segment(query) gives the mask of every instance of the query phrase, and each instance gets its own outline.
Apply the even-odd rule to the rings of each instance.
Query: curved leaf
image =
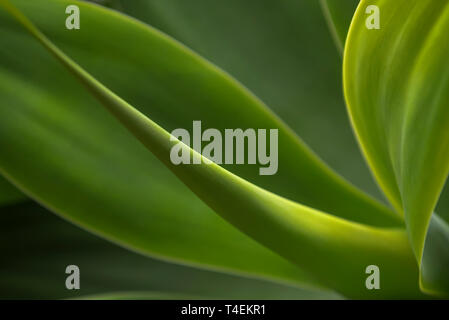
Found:
[[[341,173],[371,191],[376,191],[371,185],[363,163],[348,125],[341,92],[340,79],[340,61],[332,50],[318,1],[304,1],[274,2],[270,0],[232,0],[222,1],[194,0],[187,2],[180,0],[135,0],[121,2],[123,11],[164,31],[186,44],[234,75],[258,95],[297,132],[303,137]],[[391,216],[395,222],[402,223],[392,212],[380,215],[367,208],[361,210],[359,200],[343,197],[341,203],[336,203],[336,193],[321,190],[329,182],[315,174],[309,176],[310,167],[300,153],[286,152],[279,156],[283,164],[291,158],[294,162],[291,169],[286,170],[288,177],[259,178],[230,166],[227,169],[268,190],[315,208],[355,221],[377,225],[385,225],[384,216]],[[240,122],[226,117],[227,127],[240,126]],[[291,172],[301,173],[305,176],[292,177]],[[314,37],[310,37],[310,27],[314,28]],[[158,123],[163,124],[160,120],[150,116]],[[118,85],[113,91],[120,93]],[[222,127],[223,119],[216,124]],[[221,114],[224,110],[216,110]]]
[[[449,27],[449,9],[446,2],[414,1],[410,2],[402,1],[388,2],[384,1],[370,2],[378,5],[382,14],[382,26],[380,30],[370,30],[365,27],[366,16],[364,10],[368,2],[362,1],[350,32],[348,45],[345,54],[345,64],[344,71],[346,96],[353,123],[368,160],[385,192],[398,209],[403,207],[409,232],[416,256],[420,262],[428,224],[449,170],[447,159],[449,155],[449,134],[446,129],[448,116],[446,105],[449,97],[446,97],[449,71],[445,62],[449,47],[440,45]]]
[[[192,268],[160,261],[142,256],[101,239],[57,217],[35,203],[27,202],[20,204],[0,208],[0,246],[2,254],[2,262],[0,266],[0,299],[24,299],[105,298],[105,292],[111,292],[106,296],[111,299],[126,298],[156,299],[156,291],[160,299],[163,293],[166,298],[241,299],[338,299],[338,295],[328,291],[305,290],[264,281]],[[65,268],[73,263],[80,268],[81,280],[81,290],[71,291],[66,289],[64,284],[66,279]]]
[[[230,226],[202,203],[133,138],[102,110],[97,107],[94,99],[81,88],[37,42],[24,33],[22,28],[0,9],[0,41],[5,44],[0,46],[1,59],[0,74],[1,108],[0,143],[2,150],[9,150],[0,156],[0,172],[7,173],[15,183],[30,196],[73,222],[107,238],[141,252],[166,259],[197,266],[285,281],[308,286],[316,283],[297,268]],[[143,45],[152,39],[182,57],[186,55],[191,64],[204,64],[195,56],[187,53],[171,40],[128,18],[85,3],[79,3],[83,10],[83,23],[88,29],[85,46],[70,51],[81,53],[84,62],[93,62],[92,44],[96,44],[98,50],[108,47],[102,39],[109,43],[109,50],[105,50],[96,63],[111,82],[117,79],[128,94],[147,99],[148,88],[153,88],[156,100],[161,102],[162,109],[153,112],[170,111],[167,120],[172,113],[168,107],[174,94],[168,89],[158,88],[157,83],[160,73],[156,72],[152,80],[141,65],[136,68],[136,61],[145,62],[151,46]],[[60,32],[63,40],[70,35],[69,31],[59,27],[60,19],[64,17],[67,1],[14,2],[20,4],[54,32]],[[129,39],[140,36],[147,41],[140,44],[146,53],[137,60],[132,56],[116,65],[114,51],[119,34],[131,44],[140,43]],[[104,24],[119,29],[114,39],[109,38],[110,30],[104,28],[95,43],[90,36],[100,16]],[[176,100],[179,106],[195,107],[195,102],[181,97]],[[198,74],[198,82],[204,76],[215,76],[216,72],[212,70]],[[117,49],[124,55],[133,52],[121,45]],[[105,61],[116,69],[112,72],[101,64]],[[186,65],[183,81],[190,81]],[[128,77],[136,81],[139,86],[129,85]],[[150,64],[157,70],[160,61]],[[164,55],[158,55],[159,59],[165,59]],[[202,98],[194,95],[193,100]],[[68,43],[78,44],[79,40]],[[93,25],[88,28],[88,20]]]
[[[404,212],[409,237],[417,259],[422,268],[421,285],[425,292],[439,292],[443,286],[447,292],[447,275],[445,271],[448,252],[440,243],[447,233],[444,223],[433,213],[449,171],[449,134],[447,130],[449,115],[447,104],[449,100],[449,67],[446,61],[449,51],[446,35],[449,30],[449,3],[445,1],[362,1],[356,14],[348,38],[344,60],[344,72],[345,94],[354,127],[366,156],[381,186],[398,211]],[[369,30],[365,26],[365,7],[374,4],[379,7],[381,15],[381,28]],[[432,227],[428,230],[430,221]]]
[[[124,243],[143,252],[204,266],[310,283],[299,270],[230,227],[198,201],[103,111],[95,108],[95,102],[83,92],[75,81],[62,73],[58,66],[6,16],[2,16],[2,40],[9,45],[1,46],[2,60],[2,96],[7,107],[1,109],[3,119],[10,119],[1,125],[1,145],[11,151],[0,159],[1,171],[8,172],[27,193],[73,221],[116,241]],[[397,222],[386,222],[381,212],[388,216],[390,212],[363,196],[354,198],[353,187],[343,188],[338,177],[330,187],[333,193],[326,197],[322,189],[328,185],[329,171],[307,150],[305,158],[290,156],[303,151],[301,143],[255,98],[229,77],[172,40],[133,20],[89,4],[79,3],[83,11],[83,28],[74,33],[59,27],[67,1],[14,1],[65,49],[130,101],[140,101],[141,110],[153,115],[167,128],[187,127],[192,119],[206,119],[220,129],[224,121],[235,127],[282,127],[287,143],[281,143],[279,155],[286,154],[284,168],[306,163],[303,169],[292,173],[288,170],[264,182],[262,177],[254,177],[262,184],[271,185],[281,193],[318,202],[331,209],[336,208],[344,215],[379,224],[397,224]],[[248,176],[258,169],[243,166],[236,169]],[[323,176],[323,184],[308,183]],[[295,175],[307,175],[300,181],[294,182]],[[98,17],[107,28],[97,28]],[[139,85],[130,85],[129,78]],[[17,96],[18,91],[28,93]],[[175,193],[177,202],[172,201]]]
[[[171,147],[179,142],[173,141],[171,135],[100,83],[58,49],[17,10],[4,1],[5,8],[51,53],[102,103],[104,107],[126,127],[173,172],[207,204],[233,224],[268,247],[273,249],[296,263],[331,287],[349,296],[366,297],[416,297],[420,296],[416,281],[417,271],[403,231],[399,229],[381,229],[349,222],[292,202],[259,188],[227,171],[214,163],[193,165],[174,165],[168,160]],[[366,289],[364,282],[365,275],[363,272],[370,261],[375,261],[383,270],[384,287],[382,291],[373,292]],[[204,160],[201,155],[184,145],[191,155]],[[270,226],[270,232],[266,233],[266,226]],[[300,253],[295,248],[302,248]]]

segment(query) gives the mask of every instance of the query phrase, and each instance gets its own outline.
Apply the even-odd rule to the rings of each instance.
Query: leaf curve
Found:
[[[0,145],[9,153],[2,153],[0,159],[0,169],[30,196],[75,223],[109,239],[143,253],[169,260],[215,270],[291,282],[299,285],[312,286],[317,284],[295,266],[258,244],[229,225],[203,204],[133,138],[102,110],[96,108],[96,101],[80,87],[78,82],[61,71],[59,64],[33,39],[23,33],[5,12],[1,9],[1,40],[7,42],[9,46],[1,46],[2,62],[0,69],[0,85],[2,97],[1,119],[7,120],[0,127]],[[22,5],[26,6],[44,22],[50,22],[43,3],[22,1]],[[53,12],[64,12],[66,2],[51,1]],[[58,30],[59,20],[55,20],[50,23],[52,30]],[[105,14],[116,23],[116,17]],[[86,60],[91,61],[93,56],[87,55]],[[17,96],[18,91],[28,93]],[[95,135],[95,140],[90,139],[90,135]]]
[[[143,293],[150,291],[162,292],[168,296],[214,299],[339,299],[338,295],[325,291],[306,290],[274,283],[176,265],[142,256],[99,238],[63,220],[34,202],[29,201],[0,208],[0,245],[3,259],[0,268],[0,299],[39,299],[92,298],[107,292],[121,292],[120,296],[131,298],[123,292],[136,292],[133,298],[151,299],[151,296]],[[75,263],[80,269],[82,276],[81,290],[75,292],[67,290],[63,284],[65,267]]]
[[[449,170],[449,165],[446,160],[449,151],[448,144],[449,137],[444,129],[445,110],[444,106],[447,99],[444,95],[448,72],[442,69],[445,55],[448,48],[439,46],[440,39],[448,27],[448,8],[445,2],[414,1],[410,2],[400,1],[391,2],[383,1],[372,2],[362,1],[353,23],[350,33],[350,41],[345,53],[345,65],[344,70],[346,98],[353,123],[368,160],[385,192],[398,210],[404,210],[408,228],[415,253],[420,262],[427,226]],[[368,3],[378,5],[382,14],[382,26],[380,30],[368,30],[365,26],[365,8]],[[368,59],[377,55],[376,63]],[[405,19],[397,19],[398,14]]]
[[[357,160],[360,155],[348,125],[339,83],[340,77],[340,62],[332,52],[332,46],[328,41],[328,31],[322,20],[322,13],[318,2],[273,2],[269,0],[251,0],[243,2],[238,0],[212,2],[205,0],[194,0],[187,3],[181,0],[154,1],[137,0],[120,2],[124,12],[157,27],[191,47],[210,60],[229,71],[266,101],[270,102],[268,106],[289,123],[287,124],[312,144],[313,148],[344,175],[375,194],[369,178],[361,167],[365,165]],[[365,214],[355,199],[349,200],[351,208],[340,210],[341,204],[335,203],[324,206],[322,202],[341,197],[330,192],[325,196],[320,188],[328,182],[322,181],[315,173],[313,179],[300,179],[299,183],[292,186],[291,191],[275,188],[276,181],[265,182],[229,167],[225,168],[268,190],[287,198],[350,220],[371,224],[379,214],[368,209]],[[310,170],[298,154],[293,170],[304,173]],[[313,199],[304,196],[303,187],[312,188],[309,193],[313,198],[320,193],[320,199]],[[310,37],[307,30],[312,25],[316,33],[316,37]],[[390,210],[390,217],[397,222],[401,221]],[[285,153],[281,159],[292,157],[294,153]],[[323,48],[319,56],[314,48]],[[232,118],[225,122],[232,126]],[[254,11],[255,7],[265,9]],[[238,16],[229,13],[239,12]],[[318,191],[313,187],[319,185]],[[207,10],[207,15],[201,14]],[[289,183],[283,179],[283,184]],[[227,24],[228,28],[221,28]]]
[[[36,47],[11,53],[2,45],[2,53],[11,64],[3,65],[3,92],[17,108],[14,113],[9,107],[1,110],[14,120],[2,126],[2,143],[16,154],[2,155],[2,170],[14,173],[15,178],[27,192],[56,211],[70,217],[73,221],[116,241],[122,241],[124,237],[133,247],[148,253],[148,242],[152,242],[150,253],[210,267],[224,266],[229,269],[252,273],[262,276],[273,276],[291,281],[295,279],[301,283],[313,283],[294,267],[226,225],[222,220],[211,215],[211,211],[189,195],[181,184],[172,185],[173,179],[124,132],[100,111],[94,110],[92,101],[78,89],[77,84],[61,75],[60,70]],[[13,1],[34,17],[63,47],[68,49],[93,70],[109,80],[113,87],[125,87],[130,90],[124,95],[136,99],[142,91],[130,95],[133,88],[120,81],[116,74],[139,75],[130,61],[135,63],[139,56],[132,55],[120,63],[124,68],[109,73],[102,63],[119,59],[113,52],[120,49],[115,40],[129,37],[119,26],[128,19],[90,5],[79,3],[84,9],[84,25],[97,20],[97,14],[102,14],[102,23],[119,24],[114,30],[115,38],[108,42],[109,37],[99,37],[95,45],[59,28],[60,20],[48,19],[63,11],[66,1]],[[388,217],[389,211],[362,197],[357,203],[362,203],[362,214],[368,213],[381,224],[385,223],[378,211],[384,211]],[[193,202],[188,212],[195,213],[195,219],[186,219],[182,214],[182,205],[176,205],[166,193],[167,189],[177,194],[181,204]],[[20,36],[21,31],[11,27],[11,32],[6,32],[1,36],[18,49],[26,37]],[[221,256],[209,254],[205,239],[217,234],[222,236],[213,243],[223,251]],[[192,226],[190,230],[178,230],[176,237],[170,233],[168,220]],[[343,215],[346,204],[341,201],[343,197],[324,197],[314,195],[315,201],[330,200],[327,206],[332,208],[336,201],[341,203]],[[111,48],[111,53],[100,59],[92,59],[92,54],[102,47]],[[164,103],[162,109],[155,109],[148,113],[158,115],[163,111],[170,110],[171,101],[160,100]],[[83,132],[90,132],[100,138],[101,144],[83,139]],[[136,22],[132,25],[134,36],[149,30]],[[239,261],[225,259],[226,253],[239,252]],[[134,199],[134,203],[127,203],[127,216],[123,216],[124,199]],[[94,179],[80,179],[80,174],[85,176],[87,172],[95,178],[101,178],[100,183]],[[50,143],[40,145],[33,143],[37,136]],[[117,181],[133,181],[132,188],[122,186]],[[27,162],[19,146],[25,148],[27,157],[33,159],[34,163]],[[51,87],[51,97],[46,90],[40,90],[39,85]],[[352,206],[352,215],[359,215],[359,206]],[[16,95],[17,88],[29,93],[20,97]],[[172,241],[161,243],[158,237],[162,235]],[[93,199],[85,190],[91,190],[99,199]],[[123,225],[137,233],[122,232]],[[69,102],[73,102],[76,108],[63,107]],[[70,188],[68,194],[61,192],[68,184]],[[151,170],[152,174],[140,172],[142,168]],[[94,33],[97,29],[93,24],[88,33]],[[152,215],[146,218],[141,214],[149,211]],[[163,90],[155,90],[155,95],[162,95]],[[151,200],[151,206],[139,199]],[[120,229],[110,218],[121,223]],[[131,168],[123,169],[123,163],[127,163]],[[350,191],[345,198],[354,199]],[[60,123],[77,124],[79,128]],[[76,194],[79,199],[73,199],[71,193]],[[90,9],[95,13],[89,19]],[[100,223],[106,229],[98,230]],[[89,48],[86,54],[81,47]],[[150,89],[157,85],[153,80]],[[41,109],[36,113],[35,104]],[[20,53],[25,59],[17,59]],[[117,145],[111,144],[111,136]],[[28,170],[31,164],[36,170]],[[103,30],[101,35],[111,33]],[[52,3],[47,8],[43,3]],[[25,80],[17,75],[24,74]],[[52,77],[57,78],[58,82],[52,81]],[[177,78],[168,77],[170,82]],[[170,179],[170,185],[163,182]],[[142,222],[147,229],[143,231]],[[167,126],[174,126],[164,121]],[[105,171],[110,173],[103,177]],[[315,185],[315,189],[323,187]]]
[[[414,279],[418,274],[403,231],[399,229],[383,229],[366,226],[340,219],[279,197],[252,184],[236,176],[215,164],[201,164],[196,166],[174,165],[168,160],[169,151],[176,142],[172,141],[170,134],[109,90],[59,50],[18,11],[3,0],[8,11],[14,16],[75,76],[82,82],[85,86],[102,104],[173,172],[206,203],[233,224],[262,243],[291,260],[332,287],[350,296],[369,296],[384,297],[400,295],[411,297],[419,296]],[[386,287],[380,292],[370,294],[364,286],[362,270],[372,259],[382,266]],[[302,251],[299,255],[295,249],[288,246],[292,243],[298,245]],[[184,145],[194,157],[201,157],[198,153]],[[267,224],[274,233],[266,233]],[[329,269],[325,264],[331,264],[334,268]],[[231,204],[227,199],[236,200]],[[245,212],[243,217],[238,211]]]
[[[422,273],[420,283],[422,289],[427,292],[441,292],[443,287],[447,294],[447,272],[443,272],[446,265],[448,252],[440,245],[448,231],[444,222],[433,212],[448,176],[449,136],[447,128],[449,116],[447,108],[449,80],[449,70],[446,60],[449,49],[445,39],[449,26],[449,2],[419,1],[361,1],[350,30],[344,60],[344,74],[345,94],[352,122],[367,159],[384,191],[397,210],[404,213],[410,241]],[[379,30],[365,28],[365,7],[373,4],[378,6],[381,14],[381,26]]]

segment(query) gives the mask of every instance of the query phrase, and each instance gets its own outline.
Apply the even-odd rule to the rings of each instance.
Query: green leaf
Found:
[[[449,134],[447,130],[449,115],[447,104],[449,100],[449,67],[446,62],[449,51],[446,35],[449,30],[449,7],[447,2],[415,1],[362,1],[358,8],[349,33],[344,60],[344,72],[345,94],[354,127],[366,157],[386,195],[399,211],[404,212],[409,237],[418,262],[425,272],[423,278],[438,278],[427,275],[444,269],[447,251],[430,248],[431,244],[426,244],[426,257],[434,263],[440,262],[442,266],[432,265],[432,271],[428,271],[429,266],[422,261],[423,253],[428,226],[449,171]],[[379,6],[381,17],[381,26],[379,30],[365,28],[366,7],[372,4]],[[428,242],[437,244],[446,230],[439,222],[433,222],[435,233],[429,230]],[[433,253],[440,252],[439,258],[429,258]],[[439,276],[448,278],[446,271]],[[428,287],[427,280],[421,284]],[[440,221],[435,215],[433,221]],[[431,287],[439,286],[434,282]]]
[[[73,221],[104,236],[146,253],[203,266],[310,284],[314,282],[293,266],[232,228],[216,216],[166,171],[104,111],[97,108],[94,101],[31,39],[6,16],[2,16],[2,40],[9,45],[1,46],[2,60],[2,96],[15,108],[1,107],[2,119],[11,119],[2,125],[1,145],[11,151],[0,158],[2,171],[10,173],[28,194]],[[347,186],[327,170],[260,102],[228,76],[164,35],[131,19],[86,3],[79,3],[83,11],[83,28],[75,33],[60,27],[67,1],[14,1],[64,48],[123,96],[139,103],[141,110],[152,115],[166,128],[187,127],[193,119],[208,119],[211,125],[220,128],[225,118],[231,127],[281,127],[286,140],[293,142],[281,144],[280,154],[290,154],[283,167],[291,169],[265,180],[257,175],[254,179],[264,185],[270,185],[282,194],[294,195],[322,205],[362,220],[366,217],[380,224],[385,223],[382,212],[389,212]],[[257,168],[243,166],[235,169],[250,176]],[[327,185],[334,192],[328,197],[323,196]],[[293,156],[306,150],[305,158]],[[302,163],[302,170],[292,169]],[[100,16],[103,28],[97,25]]]
[[[420,297],[416,282],[417,270],[403,230],[399,229],[381,229],[350,222],[315,210],[293,202],[264,190],[236,176],[215,164],[181,165],[174,165],[168,160],[171,147],[177,143],[171,139],[170,134],[112,92],[90,75],[55,46],[18,11],[3,0],[4,7],[95,96],[109,112],[113,115],[209,206],[237,227],[263,244],[293,261],[331,287],[349,296],[360,297]],[[365,277],[364,270],[373,261],[383,269],[384,289],[373,293],[366,289],[364,282]],[[201,157],[198,153],[184,145],[193,157]],[[270,226],[270,232],[266,231],[266,226]],[[296,248],[302,248],[299,253]]]
[[[438,295],[447,298],[449,297],[449,278],[448,274],[449,266],[449,225],[437,215],[433,213],[429,226],[426,238],[421,265],[420,285],[423,291],[434,295]]]
[[[199,298],[208,299],[338,299],[338,295],[328,291],[306,290],[258,280],[215,272],[201,270],[185,266],[172,264],[142,256],[101,239],[57,217],[35,203],[27,202],[20,204],[0,208],[0,246],[2,254],[2,263],[0,267],[0,299],[59,299],[63,298],[100,299],[108,298],[113,299]],[[66,276],[65,268],[73,263],[80,268],[81,290],[66,290],[65,285]]]
[[[183,0],[133,0],[135,1],[120,1],[124,12],[158,28],[186,44],[236,77],[253,91],[292,128],[312,146],[314,150],[343,175],[372,193],[378,192],[363,162],[350,128],[343,101],[341,86],[341,62],[334,52],[318,1],[312,1],[232,0],[223,1],[195,0],[187,2]],[[349,201],[350,208],[339,210],[341,204],[326,205],[326,201],[334,201],[335,195],[321,189],[328,182],[319,180],[319,176],[306,178],[309,167],[295,158],[295,162],[287,172],[301,172],[306,176],[300,177],[295,184],[290,176],[277,180],[283,188],[278,187],[274,177],[259,179],[251,174],[245,174],[230,165],[227,169],[262,187],[288,198],[351,220],[370,223],[381,216],[370,209],[364,214],[354,199]],[[240,125],[227,117],[226,122],[231,127]],[[279,156],[283,159],[293,157],[292,153]],[[310,37],[310,28],[313,28],[314,36]],[[121,89],[117,86],[114,93]],[[140,104],[132,103],[140,108]]]
[[[2,150],[9,150],[0,156],[0,172],[5,173],[30,196],[78,225],[137,251],[166,259],[216,270],[245,274],[308,286],[316,283],[295,266],[260,245],[231,226],[204,205],[111,117],[97,106],[97,102],[33,39],[4,11],[0,10],[1,55],[0,76],[1,107],[0,144]],[[223,79],[232,96],[235,92],[252,99],[230,80],[205,62],[170,39],[131,19],[86,3],[78,3],[83,10],[84,40],[63,28],[67,1],[16,2],[32,15],[71,48],[70,52],[77,52],[81,61],[94,64],[109,81],[123,88],[124,95],[145,101],[146,112],[165,115],[167,124],[172,117],[182,121],[188,108],[194,108],[204,96],[190,95],[202,79],[209,77]],[[173,77],[162,74],[165,56],[159,53],[151,58],[153,44],[182,58],[171,70]],[[158,82],[173,82],[180,70],[184,70],[181,84],[191,82],[189,63],[200,67],[196,83],[190,86],[159,86]],[[206,116],[210,113],[209,99],[201,103]],[[96,28],[100,18],[110,29]],[[109,37],[111,28],[117,30],[115,38]],[[141,37],[144,42],[134,41],[135,37]],[[91,37],[96,29],[100,33]],[[183,124],[170,124],[174,128]],[[117,48],[117,41],[122,42]]]
[[[320,3],[323,9],[323,12],[326,18],[338,49],[343,52],[348,30],[353,16],[359,2],[359,0],[320,0]]]

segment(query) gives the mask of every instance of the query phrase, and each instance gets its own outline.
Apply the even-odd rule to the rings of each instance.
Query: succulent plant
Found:
[[[114,9],[91,3],[70,0],[0,0],[0,172],[6,180],[0,182],[0,204],[5,205],[30,199],[83,228],[128,249],[172,263],[213,270],[195,275],[215,280],[259,297],[256,287],[274,291],[271,297],[335,298],[427,298],[447,297],[449,292],[449,237],[447,193],[444,189],[449,170],[449,76],[448,51],[449,10],[448,1],[412,0],[338,0],[308,1],[217,1],[145,0],[104,2]],[[169,151],[177,143],[170,133],[174,128],[189,128],[196,119],[206,128],[251,128],[278,129],[279,169],[271,176],[259,175],[259,166],[248,164],[172,164]],[[163,269],[192,270],[119,251],[117,265],[147,260]],[[65,27],[66,7],[75,3],[80,8],[80,28],[74,31]],[[381,283],[378,288],[366,287],[372,265],[376,268]],[[78,239],[83,236],[53,235],[54,230],[47,232],[49,241]],[[357,149],[356,141],[385,200],[376,189]],[[103,243],[82,246],[82,250],[102,250],[115,250]],[[373,29],[367,25],[374,5],[380,24]],[[0,286],[10,291],[14,284],[3,271]],[[21,205],[5,207],[4,215],[12,214]],[[202,159],[198,151],[185,145],[192,157]],[[195,294],[211,297],[215,294],[209,289]],[[27,210],[44,211],[39,206],[27,204]],[[244,277],[273,281],[281,284],[248,280]],[[190,292],[172,288],[180,297]],[[116,277],[130,270],[122,266]],[[341,175],[316,154],[322,155]],[[2,233],[10,229],[5,221]],[[350,138],[351,125],[356,139]],[[317,154],[304,141],[317,148]],[[344,99],[349,120],[345,116]]]

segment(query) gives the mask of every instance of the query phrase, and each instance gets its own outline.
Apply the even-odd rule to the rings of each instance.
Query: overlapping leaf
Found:
[[[395,188],[394,179],[396,179],[398,178],[394,176],[397,175],[397,172],[395,171],[397,167],[399,167],[397,163],[393,163],[395,162],[393,160],[391,166],[393,172],[393,176],[388,176],[388,172],[390,168],[388,166],[385,168],[381,168],[377,171],[379,171],[383,174],[380,174],[380,175],[385,174],[386,180],[387,181],[383,181],[381,178],[381,183],[384,188],[386,187],[388,196],[389,196],[392,201],[396,206],[396,208],[401,208],[402,204],[402,202],[400,201],[396,201],[400,198],[397,198],[397,195],[402,193],[402,188],[398,188],[398,190],[395,190]],[[434,241],[432,239],[432,243],[433,242],[443,243],[439,240],[444,238],[444,234],[442,234],[443,236],[441,237],[437,237],[438,239]],[[388,150],[386,151],[388,152],[392,152],[393,155],[395,152],[400,153],[399,151],[395,150],[395,148],[392,148],[393,150],[394,151]],[[390,139],[393,140],[398,139],[398,136],[394,134],[393,135],[394,139]],[[375,170],[378,175],[380,173]],[[444,229],[444,227],[439,227],[441,230],[441,228]],[[438,223],[439,226],[440,224],[440,222],[436,222]],[[394,178],[393,179],[392,179],[389,181],[390,178]],[[437,273],[438,276],[441,273]],[[442,185],[442,184],[444,181],[443,182],[439,184]],[[426,243],[426,247],[427,249],[427,245]],[[394,158],[394,157],[395,156],[391,157]],[[437,200],[433,201],[436,202],[436,201]],[[435,235],[435,233],[432,234]],[[400,243],[402,241],[401,239]],[[393,131],[395,130],[390,130]],[[391,146],[389,146],[390,147],[391,149]],[[406,191],[409,192],[411,191]],[[406,216],[407,218],[407,213]],[[425,261],[425,256],[424,259]]]
[[[260,98],[333,168],[356,185],[376,196],[381,197],[363,160],[351,130],[345,107],[341,86],[341,60],[337,55],[318,1],[226,0],[192,0],[187,2],[183,0],[120,0],[120,10],[164,32],[185,44],[234,76]],[[259,179],[258,184],[285,197],[312,205],[308,200],[299,197],[299,189],[296,185],[290,190],[277,190],[276,186],[264,183],[264,179]],[[254,177],[244,176],[254,182]],[[322,210],[333,212],[331,208]]]
[[[149,155],[100,110],[92,108],[92,102],[70,77],[62,75],[58,66],[27,37],[19,36],[21,32],[6,16],[1,20],[8,27],[1,38],[9,43],[8,47],[3,46],[3,96],[16,108],[1,108],[9,122],[2,126],[2,143],[10,152],[3,156],[2,165],[30,194],[59,212],[69,216],[75,221],[96,230],[106,236],[151,253],[202,264],[247,271],[261,275],[274,274],[283,278],[297,278],[295,268],[269,263],[275,256],[230,228],[176,184],[171,177],[161,170]],[[219,116],[235,121],[235,109],[243,110],[229,101],[235,94],[243,98],[250,108],[263,110],[256,120],[257,113],[251,114],[253,124],[275,121],[258,101],[223,74],[170,40],[156,32],[128,19],[87,4],[79,4],[84,8],[83,23],[87,33],[73,34],[58,26],[63,17],[55,19],[67,3],[63,1],[47,1],[48,6],[26,1],[14,1],[37,20],[45,30],[54,35],[56,41],[108,81],[112,87],[117,87],[126,96],[148,100],[148,112],[156,115],[164,113],[164,122],[169,128],[171,119],[185,119],[186,110],[173,107],[172,96],[179,96],[178,102],[193,108],[201,107],[203,111],[226,104],[229,108],[222,107]],[[208,94],[209,84],[200,80],[207,75],[215,77],[230,90],[230,96],[221,101],[222,95],[213,103],[202,95],[191,94],[198,84],[205,87],[204,94]],[[185,59],[161,73],[159,59],[167,59],[167,55],[154,54],[152,41],[174,55],[172,60]],[[368,211],[373,211],[373,219],[380,217],[377,206],[362,196],[354,201],[364,203]],[[322,171],[326,177],[330,172],[319,164],[316,171],[304,167],[302,174],[306,173],[315,179]],[[114,30],[114,39],[106,37],[112,30],[96,29],[95,23],[98,19],[96,15],[102,16],[103,23]],[[334,194],[327,206],[340,202],[342,207],[352,203]],[[174,203],[164,188],[166,180],[170,181],[170,194],[176,194],[179,204]],[[190,219],[183,211],[185,204],[194,209],[195,218]],[[174,86],[173,73],[180,75],[179,81],[191,88]],[[172,231],[173,224],[167,222],[172,218],[183,226],[182,230]],[[355,192],[343,184],[343,192],[352,199]],[[226,251],[240,257],[238,260],[226,258]],[[96,42],[90,41],[95,31],[99,33]],[[147,68],[136,68],[136,61],[140,61]],[[161,87],[160,81],[171,82],[169,87]],[[94,60],[95,52],[101,52],[101,60]],[[125,75],[140,85],[130,85]],[[328,198],[314,194],[315,201]],[[116,65],[104,62],[118,60],[122,63]],[[222,252],[211,255],[210,248]],[[17,95],[16,91],[27,92],[27,95]],[[133,41],[129,41],[129,34],[134,35]],[[124,42],[130,42],[129,47],[123,46]],[[302,145],[293,141],[293,147]],[[195,75],[198,83],[191,81]],[[356,203],[351,210],[356,213]],[[195,72],[188,65],[193,63]],[[142,41],[134,41],[140,35]],[[216,115],[208,112],[208,118]],[[188,223],[197,226],[189,228]]]
[[[171,298],[236,299],[292,299],[339,298],[335,293],[320,291],[309,291],[268,282],[176,265],[144,257],[101,239],[64,221],[31,201],[0,208],[0,247],[2,254],[2,262],[0,266],[0,299],[42,299],[83,298],[98,299],[102,298],[143,299]],[[65,287],[65,267],[74,263],[80,268],[81,280],[81,289],[69,291]]]
[[[449,132],[447,128],[449,124],[449,67],[447,60],[449,45],[446,38],[449,27],[449,1],[362,1],[356,14],[348,38],[344,60],[344,72],[345,94],[354,127],[365,155],[385,193],[398,211],[404,212],[410,241],[423,272],[421,282],[424,291],[449,292],[447,284],[447,250],[442,242],[447,236],[447,225],[435,215],[425,244],[426,236],[431,218],[449,171]],[[365,25],[366,18],[365,9],[368,5],[377,5],[381,14],[380,29],[368,29]]]
[[[1,10],[1,70],[0,75],[1,97],[1,170],[8,173],[17,184],[31,196],[74,222],[113,240],[139,251],[179,262],[230,272],[237,272],[305,284],[315,283],[306,278],[300,270],[231,227],[203,204],[134,139],[105,112],[98,108],[97,104],[61,66],[5,12]],[[175,43],[135,21],[86,3],[79,3],[83,9],[83,23],[86,28],[84,45],[80,44],[79,36],[74,36],[64,27],[65,7],[68,2],[54,1],[33,2],[21,1],[22,6],[60,39],[68,44],[81,61],[93,63],[111,83],[119,83],[122,94],[146,101],[144,108],[151,113],[167,112],[166,123],[177,112],[170,107],[173,102],[180,111],[176,119],[182,119],[189,108],[194,108],[197,102],[188,100],[189,90],[177,97],[176,102],[169,100],[177,94],[171,91],[175,86],[162,87],[157,83],[163,75],[156,71],[161,61],[153,61],[149,52],[163,60],[168,57],[156,52],[151,44],[133,40],[139,35],[148,41],[167,43],[167,47],[197,66],[206,63]],[[188,83],[191,79],[188,66],[178,69],[186,60],[177,63],[167,81],[182,75],[182,82]],[[99,16],[103,24],[119,30],[114,37],[110,39],[111,29],[102,29],[95,43],[91,40]],[[204,76],[220,77],[212,67],[202,66],[203,72],[192,71],[199,81]],[[143,67],[147,61],[155,69],[153,74]],[[139,50],[127,48],[126,43],[139,44]],[[204,96],[194,95],[192,100],[201,100]],[[206,101],[200,104],[206,109],[210,104]],[[100,51],[96,55],[93,46]]]
[[[386,297],[399,295],[413,297],[418,296],[417,285],[414,281],[417,274],[417,270],[412,258],[403,232],[399,229],[380,229],[349,222],[297,204],[263,190],[233,175],[215,164],[204,164],[193,166],[176,166],[169,161],[167,155],[174,142],[170,140],[170,135],[155,123],[114,94],[72,61],[35,28],[24,16],[6,1],[2,1],[7,10],[57,58],[111,113],[207,204],[240,229],[299,265],[310,273],[315,275],[328,285],[350,296],[371,296]],[[367,291],[362,280],[365,276],[360,272],[372,259],[383,268],[385,283],[383,291],[371,294]],[[197,153],[190,149],[192,156],[199,157]],[[266,233],[266,226],[270,226],[271,233]],[[295,248],[301,248],[300,253]],[[236,201],[230,203],[228,199]]]

